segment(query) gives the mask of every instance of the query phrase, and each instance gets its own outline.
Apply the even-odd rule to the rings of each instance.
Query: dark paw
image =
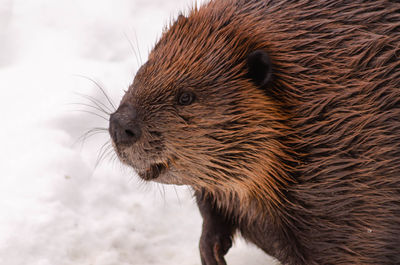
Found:
[[[229,236],[211,235],[202,236],[200,242],[200,250],[202,265],[226,265],[226,261],[225,261],[224,257],[232,245],[232,241]]]

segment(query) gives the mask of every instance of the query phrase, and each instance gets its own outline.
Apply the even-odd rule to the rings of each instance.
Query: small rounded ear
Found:
[[[177,21],[186,21],[187,19],[187,18],[184,14],[180,13],[177,19]]]
[[[247,65],[249,73],[249,77],[258,85],[262,87],[266,85],[270,80],[272,76],[272,67],[271,63],[270,58],[266,52],[262,50],[257,50],[250,53],[247,58]]]

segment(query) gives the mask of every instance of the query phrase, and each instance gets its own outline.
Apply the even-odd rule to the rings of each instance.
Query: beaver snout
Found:
[[[137,118],[137,111],[133,106],[129,105],[121,105],[117,110],[117,111],[110,115],[109,133],[110,133],[112,139],[116,145],[127,145],[132,144],[138,141],[142,134],[138,119]]]

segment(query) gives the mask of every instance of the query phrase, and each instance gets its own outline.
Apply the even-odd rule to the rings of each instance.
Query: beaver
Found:
[[[224,256],[231,246],[234,235],[239,234],[284,264],[294,265],[329,264],[400,264],[400,3],[396,0],[213,0],[178,16],[164,32],[139,70],[115,113],[110,116],[109,130],[116,153],[122,162],[135,169],[142,180],[187,185],[192,188],[203,219],[200,252],[202,265],[225,265]]]

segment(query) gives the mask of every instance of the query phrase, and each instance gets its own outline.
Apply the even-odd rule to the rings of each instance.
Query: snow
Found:
[[[132,80],[136,71],[166,24],[182,10],[186,10],[192,3],[188,0],[163,1],[149,0],[64,0],[60,1],[40,0],[0,0],[0,107],[1,119],[0,142],[0,173],[0,257],[0,264],[11,265],[29,264],[38,265],[79,265],[178,264],[199,265],[198,241],[201,227],[201,219],[189,189],[185,187],[165,186],[140,182],[133,171],[121,165],[111,152],[97,164],[100,149],[109,138],[106,132],[94,135],[83,141],[78,140],[88,130],[95,127],[107,128],[107,122],[101,118],[79,110],[90,111],[86,105],[91,102],[78,94],[91,96],[110,106],[100,90],[90,79],[100,83],[108,92],[113,101],[117,103]],[[267,265],[276,264],[270,257],[239,239],[226,257],[229,265]]]

